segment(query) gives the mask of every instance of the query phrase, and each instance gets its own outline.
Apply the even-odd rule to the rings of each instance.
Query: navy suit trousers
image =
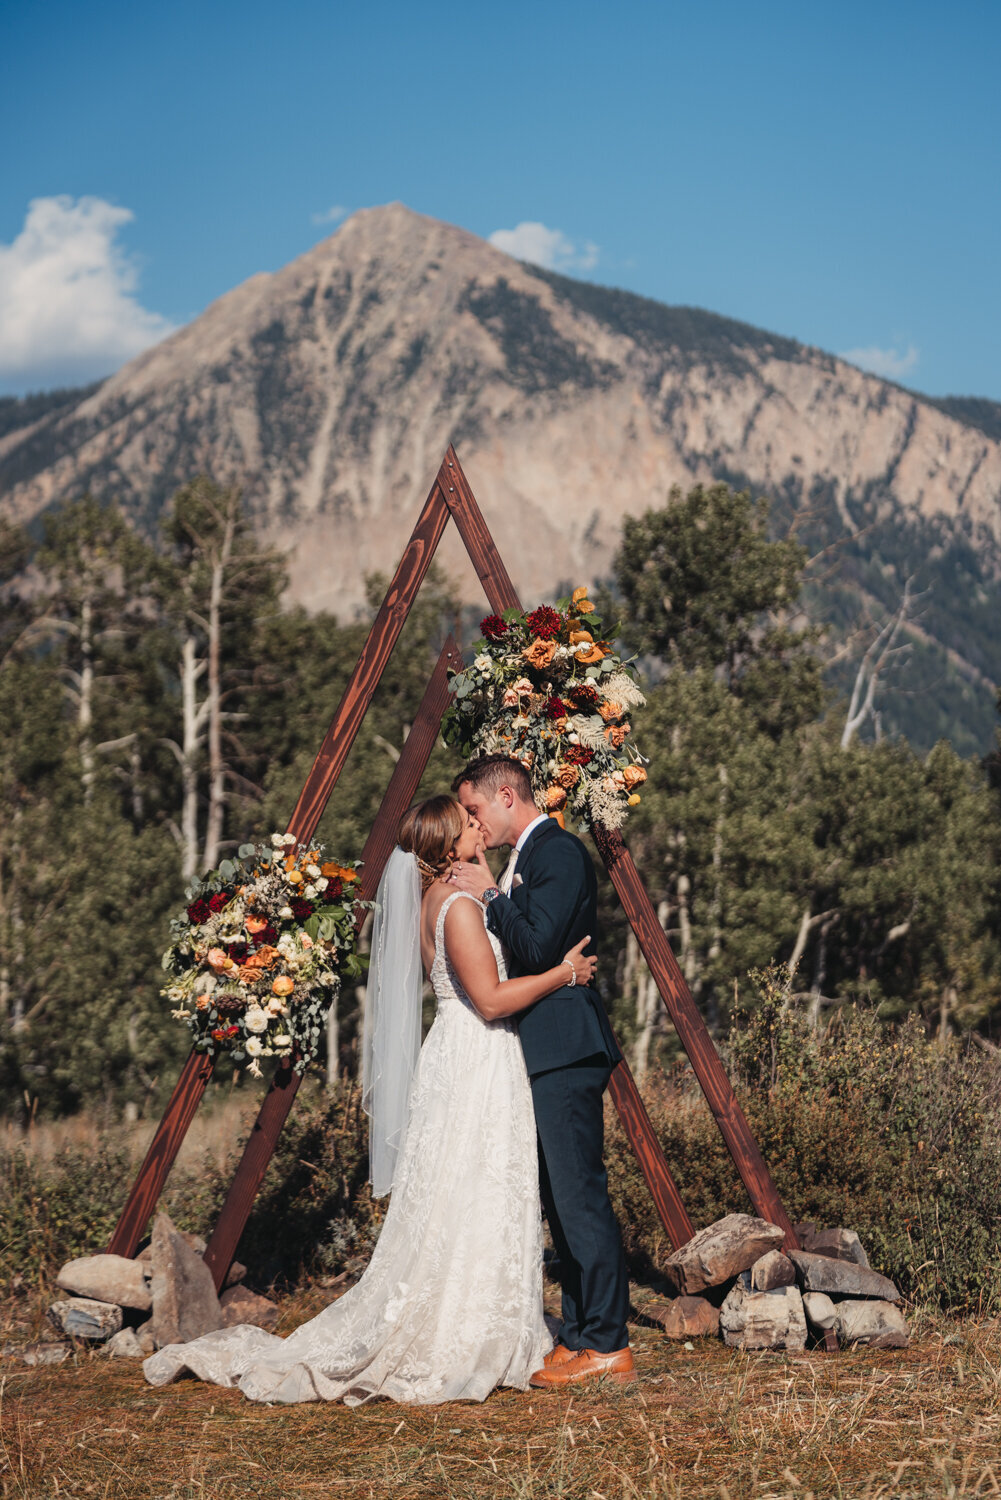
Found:
[[[531,1083],[538,1135],[541,1196],[561,1266],[563,1322],[559,1340],[568,1348],[611,1352],[627,1345],[628,1283],[620,1232],[608,1195],[607,1175],[603,1160],[603,1096],[612,1070],[608,1058],[597,1056],[532,1076]]]

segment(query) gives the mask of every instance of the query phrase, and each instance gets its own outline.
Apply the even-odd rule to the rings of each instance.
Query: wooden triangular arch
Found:
[[[451,444],[290,819],[288,830],[304,843],[311,840],[450,517],[454,520],[494,613],[521,605]],[[619,833],[597,825],[594,838],[664,1002],[757,1214],[784,1228],[786,1248],[797,1248],[797,1238],[705,1025],[677,963],[637,869]],[[444,646],[363,851],[362,891],[371,900],[394,843],[399,820],[413,799],[437,737],[448,700],[448,669],[461,666],[461,652],[451,636]],[[180,1075],[108,1247],[110,1252],[133,1257],[212,1072],[213,1060],[193,1051]],[[205,1253],[217,1287],[222,1285],[301,1079],[289,1065],[274,1074]],[[675,1249],[693,1236],[692,1226],[627,1063],[622,1060],[613,1071],[609,1090],[667,1233]]]

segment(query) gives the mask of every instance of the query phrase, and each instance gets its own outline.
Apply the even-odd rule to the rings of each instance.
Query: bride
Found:
[[[143,1362],[147,1381],[160,1386],[184,1373],[241,1390],[250,1399],[271,1403],[342,1399],[352,1405],[376,1396],[417,1405],[461,1399],[483,1400],[498,1383],[524,1389],[552,1346],[542,1308],[542,1248],[535,1120],[521,1045],[509,1018],[568,981],[567,965],[581,984],[592,978],[596,960],[582,956],[587,938],[570,951],[561,965],[539,975],[508,980],[499,941],[486,930],[481,903],[446,884],[452,860],[473,861],[481,844],[479,825],[454,798],[437,795],[407,813],[378,891],[364,1041],[364,1104],[371,1115],[370,1170],[375,1195],[393,1194],[371,1262],[356,1287],[285,1339],[244,1324],[161,1349]],[[421,956],[434,989],[438,1012],[421,1049]]]

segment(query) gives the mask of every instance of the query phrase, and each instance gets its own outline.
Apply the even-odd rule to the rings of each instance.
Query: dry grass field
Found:
[[[910,1351],[785,1355],[733,1353],[711,1340],[686,1350],[647,1326],[633,1330],[641,1379],[631,1387],[594,1388],[571,1397],[497,1392],[485,1403],[418,1409],[376,1403],[354,1410],[324,1405],[276,1408],[254,1406],[237,1393],[186,1381],[157,1391],[145,1385],[138,1365],[81,1352],[62,1365],[32,1369],[6,1361],[0,1374],[0,1492],[6,1500],[101,1496],[101,1500],[293,1500],[297,1497],[513,1500],[667,1500],[674,1497],[868,1497],[1001,1495],[1001,1327],[996,1323],[954,1323],[917,1317]],[[279,1331],[286,1332],[330,1299],[316,1287],[286,1300]]]

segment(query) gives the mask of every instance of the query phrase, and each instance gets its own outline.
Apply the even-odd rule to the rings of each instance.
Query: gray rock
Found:
[[[59,1331],[69,1337],[102,1343],[122,1328],[122,1309],[117,1305],[94,1299],[70,1298],[55,1302],[48,1310],[48,1318]]]
[[[147,1356],[155,1352],[156,1344],[153,1336],[152,1317],[136,1328],[136,1336],[143,1354]]]
[[[243,1281],[247,1274],[247,1267],[235,1259],[231,1265],[223,1283],[224,1289]],[[200,1236],[187,1231],[175,1230],[198,1255],[203,1256],[207,1247],[206,1241]],[[143,1267],[144,1274],[148,1280],[152,1274],[152,1242],[139,1253],[137,1260]]]
[[[200,1255],[175,1228],[167,1215],[161,1212],[155,1219],[151,1247],[152,1334],[157,1347],[189,1341],[223,1327],[222,1315],[211,1274]]]
[[[804,1308],[808,1322],[814,1328],[822,1332],[834,1328],[837,1314],[837,1307],[825,1293],[808,1291],[803,1294]]]
[[[796,1267],[798,1279],[804,1290],[820,1291],[841,1296],[879,1299],[892,1302],[900,1301],[900,1295],[894,1284],[887,1278],[872,1270],[855,1263],[800,1251],[790,1251],[790,1258]]]
[[[137,1337],[135,1331],[129,1327],[124,1327],[109,1340],[106,1346],[106,1353],[113,1358],[142,1358],[145,1352]]]
[[[16,1358],[28,1366],[37,1366],[61,1363],[72,1353],[72,1345],[68,1342],[46,1342],[23,1345],[8,1344],[0,1348],[0,1358]]]
[[[661,1325],[667,1337],[677,1340],[685,1340],[696,1337],[717,1335],[719,1330],[719,1309],[703,1297],[683,1295],[671,1300],[664,1300],[643,1309],[646,1314]]]
[[[279,1307],[268,1299],[254,1293],[239,1284],[224,1290],[220,1298],[224,1327],[245,1324],[253,1325],[270,1332],[276,1326],[280,1313]]]
[[[141,1263],[118,1255],[101,1254],[72,1260],[62,1267],[57,1278],[57,1286],[73,1294],[148,1312],[152,1305],[150,1292]]]
[[[787,1286],[764,1292],[749,1290],[742,1277],[727,1295],[720,1310],[720,1326],[724,1342],[730,1347],[749,1349],[774,1349],[801,1350],[805,1347],[807,1330],[801,1294],[796,1286]]]
[[[731,1214],[700,1231],[687,1243],[669,1257],[664,1264],[664,1273],[679,1293],[688,1295],[697,1294],[710,1287],[721,1285],[752,1265],[770,1250],[778,1248],[784,1240],[783,1229],[766,1221],[744,1214]]]
[[[901,1310],[889,1301],[846,1301],[839,1304],[836,1310],[835,1328],[840,1342],[845,1345],[855,1344],[887,1349],[909,1347],[909,1331],[905,1316]]]
[[[783,1286],[794,1285],[796,1281],[796,1269],[785,1254],[778,1250],[772,1250],[757,1260],[750,1269],[750,1288],[756,1291],[769,1291]]]
[[[802,1251],[854,1263],[868,1269],[871,1265],[856,1232],[842,1227],[819,1229],[813,1225],[798,1226],[804,1231],[798,1234]]]

